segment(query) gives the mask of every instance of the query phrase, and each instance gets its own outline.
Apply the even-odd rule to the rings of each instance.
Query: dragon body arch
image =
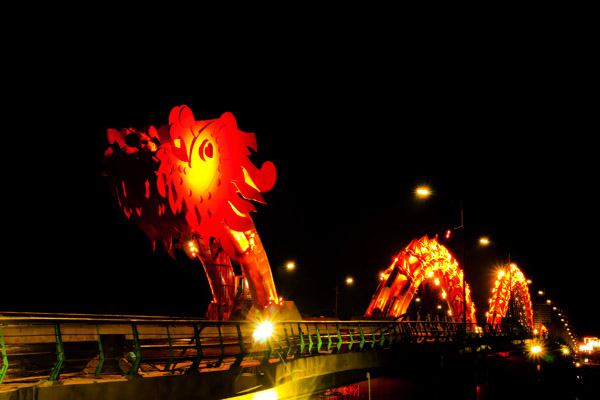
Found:
[[[223,257],[222,250],[233,261],[240,265],[256,309],[264,309],[279,302],[267,256],[250,214],[256,210],[250,201],[266,203],[261,193],[269,191],[276,181],[276,167],[268,160],[258,169],[248,158],[251,149],[257,150],[255,134],[240,131],[233,115],[225,112],[219,119],[196,121],[187,105],[172,108],[168,124],[157,128],[152,126],[144,130],[133,128],[119,130],[107,129],[109,147],[104,154],[105,174],[110,178],[111,190],[128,218],[132,216],[153,243],[161,242],[173,258],[173,248],[179,245],[191,259],[199,258],[204,265],[213,295],[213,303],[220,303],[227,308],[226,316],[232,311],[233,284],[223,292],[217,290],[221,282],[231,281],[234,276],[230,261]]]
[[[498,275],[492,290],[492,297],[490,300],[490,307],[487,316],[487,324],[500,324],[503,318],[508,316],[511,300],[515,300],[518,304],[514,313],[523,317],[518,320],[524,320],[525,324],[531,329],[533,329],[533,310],[527,281],[521,270],[515,264],[511,264],[499,270]]]
[[[465,321],[462,317],[463,309],[463,271],[459,268],[458,263],[446,247],[438,243],[437,238],[430,239],[426,235],[420,239],[415,239],[395,257],[392,263],[381,275],[381,281],[364,316],[398,317],[405,314],[418,288],[427,280],[432,280],[436,285],[441,287],[442,298],[447,302],[453,321]],[[466,284],[466,322],[470,324],[476,323],[475,308],[470,295],[470,288]]]

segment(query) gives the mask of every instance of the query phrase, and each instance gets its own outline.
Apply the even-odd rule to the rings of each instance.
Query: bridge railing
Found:
[[[273,334],[264,342],[256,342],[252,336],[257,324],[249,321],[212,321],[201,319],[185,319],[162,317],[140,317],[98,316],[0,315],[0,383],[47,380],[53,382],[65,378],[97,379],[111,377],[136,377],[185,374],[205,371],[226,370],[236,366],[252,368],[266,362],[325,354],[382,349],[389,348],[401,343],[419,343],[425,341],[452,341],[457,339],[491,336],[506,336],[515,334],[503,326],[488,326],[466,325],[460,323],[433,321],[381,321],[377,320],[343,321],[322,320],[312,321],[285,321],[274,323]]]

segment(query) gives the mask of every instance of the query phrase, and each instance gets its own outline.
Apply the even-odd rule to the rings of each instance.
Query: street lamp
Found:
[[[334,315],[337,319],[338,315],[338,302],[339,288],[338,281],[336,278],[335,293],[335,311],[334,309],[335,315]],[[347,276],[345,280],[346,285],[349,286],[353,284],[354,282],[353,278],[351,276]]]
[[[426,197],[432,194],[429,188],[424,186],[420,186],[415,191],[418,196],[422,197]]]
[[[463,202],[461,198],[460,203],[460,226],[454,228],[455,230],[460,228],[461,232],[461,260],[463,275],[463,285],[462,289],[463,305],[463,325],[465,336],[467,329],[467,321],[466,290],[466,266],[465,262],[464,239],[464,213]],[[429,187],[424,186],[420,186],[415,191],[416,195],[423,198],[429,197],[432,193]]]
[[[295,268],[295,264],[293,262],[289,262],[286,266],[286,269],[291,270],[293,270]]]

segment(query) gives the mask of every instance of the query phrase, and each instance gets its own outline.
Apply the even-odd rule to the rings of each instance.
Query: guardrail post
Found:
[[[313,343],[312,336],[310,333],[310,331],[308,323],[306,323],[308,337],[309,339],[309,354],[312,354]]]
[[[296,347],[297,349],[295,335],[293,328],[293,324],[291,322],[289,325],[291,333],[291,343],[289,339],[288,340],[287,331],[286,332],[286,337],[288,344],[288,350],[286,354],[286,357],[290,355],[290,353],[295,353]]]
[[[2,331],[1,322],[0,325],[0,345],[2,360],[2,367],[0,370],[0,384],[1,386],[4,377],[8,368],[8,362],[4,341]]]
[[[317,348],[317,352],[320,352],[322,345],[322,341],[319,330],[317,323],[316,325],[315,323],[317,338],[318,343]]]
[[[97,339],[98,343],[99,355],[99,359],[98,364],[95,370],[94,374],[96,377],[100,375],[105,359],[104,353],[101,341],[101,337],[99,331],[99,327],[100,326],[96,325]]]
[[[365,341],[365,339],[361,324],[359,322],[358,324],[359,331],[360,333],[361,339],[359,343],[359,349],[362,351],[364,347]]]
[[[174,354],[170,332],[168,324],[167,323],[166,328],[167,336],[169,348],[169,359],[164,369],[166,372],[170,369],[172,364],[174,360]]]
[[[337,351],[340,352],[343,340],[341,334],[340,330],[339,325],[340,324],[336,323],[337,334],[338,338],[338,342],[336,346],[337,347]]]
[[[381,337],[379,343],[380,347],[383,348],[385,343],[385,335],[384,333],[382,324],[379,324],[379,328]]]
[[[221,349],[221,355],[218,360],[215,366],[216,368],[220,367],[225,356],[225,348],[223,342],[222,334],[221,329],[221,324],[219,323],[218,322],[217,327],[219,335],[219,341]]]
[[[298,323],[298,327],[300,339],[300,354],[302,354],[304,352],[305,344],[303,333],[300,323]]]
[[[328,324],[325,324],[325,326],[327,334],[328,341],[327,350],[330,351],[332,344],[332,342],[330,334],[328,328]]]
[[[371,349],[374,349],[376,345],[376,339],[372,323],[370,324],[372,340],[371,343]]]
[[[241,329],[240,323],[236,323],[236,328],[238,337],[238,341],[240,349],[240,355],[237,357],[235,363],[234,361],[234,366],[239,366],[243,360],[246,354],[244,341],[243,336]]]
[[[137,375],[141,361],[142,354],[141,353],[141,348],[139,340],[139,336],[137,326],[135,323],[132,323],[132,332],[133,340],[135,355],[135,359],[127,375],[128,377],[132,377]]]
[[[60,371],[65,360],[64,349],[63,345],[62,340],[61,332],[59,323],[55,323],[54,326],[55,336],[56,350],[57,360],[54,365],[50,373],[48,380],[52,382],[57,381],[60,376]]]
[[[194,324],[193,326],[194,330],[194,338],[197,355],[196,359],[189,368],[187,372],[188,373],[198,372],[198,368],[200,364],[203,355],[201,343],[200,338],[200,332],[204,329],[204,325],[201,329],[198,329],[198,324]]]

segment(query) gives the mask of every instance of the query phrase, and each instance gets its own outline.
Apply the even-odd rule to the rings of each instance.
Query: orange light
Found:
[[[400,273],[397,278],[390,286],[390,282],[381,282],[365,314],[370,317],[377,308],[380,312],[387,309],[385,317],[396,317],[405,313],[417,290],[425,280],[432,280],[434,284],[441,287],[441,296],[448,306],[450,316],[457,322],[463,319],[463,307],[467,310],[466,323],[475,322],[475,308],[471,301],[469,285],[465,285],[466,299],[463,299],[463,274],[459,267],[457,262],[447,248],[440,244],[436,238],[430,239],[426,235],[420,239],[415,239],[398,254],[397,261],[385,271],[385,275],[389,276],[397,269]],[[415,302],[419,302],[421,298],[415,297]]]
[[[520,299],[524,306],[526,324],[533,329],[533,310],[526,278],[519,268],[515,264],[511,264],[499,271],[497,279],[492,290],[492,297],[489,302],[490,304],[487,316],[487,323],[494,324],[499,324],[506,315],[512,294],[516,292],[520,297]]]
[[[218,243],[230,259],[240,265],[250,289],[252,300],[258,310],[270,304],[269,297],[278,304],[278,298],[268,260],[250,214],[256,210],[252,202],[266,203],[261,193],[269,191],[276,181],[276,167],[267,160],[258,169],[248,157],[257,147],[255,134],[239,131],[234,115],[227,112],[213,120],[196,120],[190,108],[184,105],[171,109],[167,124],[157,127],[151,126],[142,130],[134,128],[106,130],[109,146],[104,155],[105,172],[111,181],[111,189],[126,215],[133,218],[153,242],[161,241],[173,258],[172,243],[185,243],[182,247],[190,259],[202,254],[197,243],[193,248],[185,245],[186,237],[192,233],[199,236],[204,245]],[[226,281],[233,272],[232,268],[224,268],[208,278]],[[227,304],[233,307],[233,294],[229,293],[218,299],[213,299],[218,304]]]
[[[431,193],[428,187],[423,186],[416,188],[416,194],[422,197],[425,197],[430,195]]]

